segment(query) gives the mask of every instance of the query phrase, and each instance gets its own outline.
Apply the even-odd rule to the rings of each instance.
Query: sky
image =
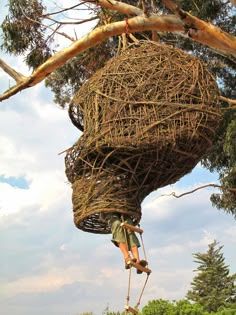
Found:
[[[73,221],[71,197],[72,190],[65,175],[64,155],[59,153],[72,145],[82,134],[71,124],[66,110],[60,109],[53,101],[53,94],[41,84],[24,91],[0,103],[0,280],[0,312],[5,315],[77,315],[88,311],[96,315],[101,314],[107,307],[112,311],[122,311],[126,302],[128,274],[124,267],[123,259],[119,251],[110,241],[112,235],[99,235],[82,232],[75,227]],[[143,202],[141,227],[144,231],[143,237],[151,274],[140,307],[144,306],[148,301],[161,298],[172,300],[183,299],[190,288],[190,284],[195,274],[193,270],[198,266],[193,261],[192,253],[206,252],[210,243],[216,240],[224,246],[222,251],[231,274],[236,272],[236,226],[233,217],[212,207],[209,196],[218,190],[211,188],[201,190],[178,199],[170,196],[160,196],[173,192],[179,194],[208,183],[217,183],[217,174],[212,174],[198,165],[192,172],[173,185],[165,187],[149,195]],[[139,275],[132,271],[130,305],[135,306],[145,280],[145,274]],[[17,70],[27,75],[29,71],[24,65],[22,59],[5,55],[1,52],[0,57]],[[0,82],[1,92],[13,85],[14,81],[0,69]],[[1,11],[2,18],[5,11]]]

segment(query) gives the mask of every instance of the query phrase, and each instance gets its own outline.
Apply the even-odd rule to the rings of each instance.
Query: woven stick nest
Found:
[[[107,64],[82,86],[72,101],[69,111],[72,122],[80,129],[84,130],[83,137],[67,152],[66,161],[66,173],[69,180],[72,184],[73,192],[72,197],[75,223],[78,228],[95,233],[110,233],[101,213],[112,212],[127,213],[133,220],[134,224],[138,223],[141,217],[141,202],[151,191],[175,182],[183,176],[191,171],[210,147],[220,120],[219,93],[214,78],[200,60],[176,48],[147,41],[127,49],[119,56],[113,58]]]

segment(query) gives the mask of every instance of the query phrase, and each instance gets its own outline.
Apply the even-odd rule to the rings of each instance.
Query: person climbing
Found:
[[[129,230],[125,230],[122,226],[122,222],[121,215],[117,213],[105,213],[105,219],[111,229],[112,233],[112,241],[115,246],[119,247],[123,255],[125,262],[125,269],[130,269],[132,262],[140,265],[143,267],[147,266],[147,260],[140,260],[138,247],[140,247],[139,241],[134,231]],[[126,215],[125,220],[129,225],[133,225],[132,220]],[[140,274],[143,272],[137,268],[137,273]],[[133,257],[129,256],[131,251],[132,256]]]

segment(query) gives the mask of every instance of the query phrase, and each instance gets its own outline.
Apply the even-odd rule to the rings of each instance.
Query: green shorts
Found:
[[[135,232],[128,230],[124,229],[121,225],[122,222],[118,214],[109,213],[105,215],[105,219],[108,223],[111,228],[112,234],[112,241],[117,247],[119,242],[120,243],[127,243],[129,250],[133,247],[140,247],[140,244]],[[126,218],[125,221],[129,224],[133,225],[133,224],[130,218]]]

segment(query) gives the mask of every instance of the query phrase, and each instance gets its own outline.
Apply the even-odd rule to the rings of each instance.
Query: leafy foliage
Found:
[[[158,300],[154,300],[147,303],[149,304],[142,309],[142,314],[145,315],[163,315],[168,314],[172,315],[174,311],[174,306],[171,302],[164,300],[160,299]]]
[[[209,154],[203,159],[202,164],[211,171],[217,171],[219,174],[219,179],[223,187],[227,187],[236,188],[236,133],[235,129],[236,125],[236,116],[235,112],[231,111],[226,111],[220,127],[213,147]],[[232,214],[236,219],[236,192],[229,191],[221,188],[222,193],[214,194],[210,197],[213,204],[219,209],[223,209],[227,212]]]
[[[213,311],[209,312],[205,310],[203,306],[198,303],[191,303],[187,300],[171,301],[159,299],[155,300],[149,301],[147,305],[143,307],[142,311],[140,315],[196,315],[234,315],[235,313],[235,305],[233,304],[229,304],[227,308],[223,307],[218,311],[216,312]]]
[[[35,68],[45,61],[49,57],[51,56],[51,49],[49,45],[53,42],[50,40],[47,42],[44,37],[45,28],[42,24],[42,15],[45,8],[40,0],[9,0],[9,13],[4,20],[1,26],[3,33],[3,43],[0,47],[8,53],[18,55],[26,54],[25,60],[29,67]]]
[[[225,265],[223,254],[221,252],[223,245],[216,248],[217,242],[215,241],[209,245],[209,250],[205,253],[194,253],[195,262],[199,265],[197,269],[198,274],[194,278],[191,284],[192,290],[189,290],[187,294],[187,298],[203,306],[204,309],[209,312],[214,312],[218,311],[220,307],[225,307],[228,305],[228,301],[236,297],[236,285],[235,287],[236,274],[229,276],[229,267]]]

